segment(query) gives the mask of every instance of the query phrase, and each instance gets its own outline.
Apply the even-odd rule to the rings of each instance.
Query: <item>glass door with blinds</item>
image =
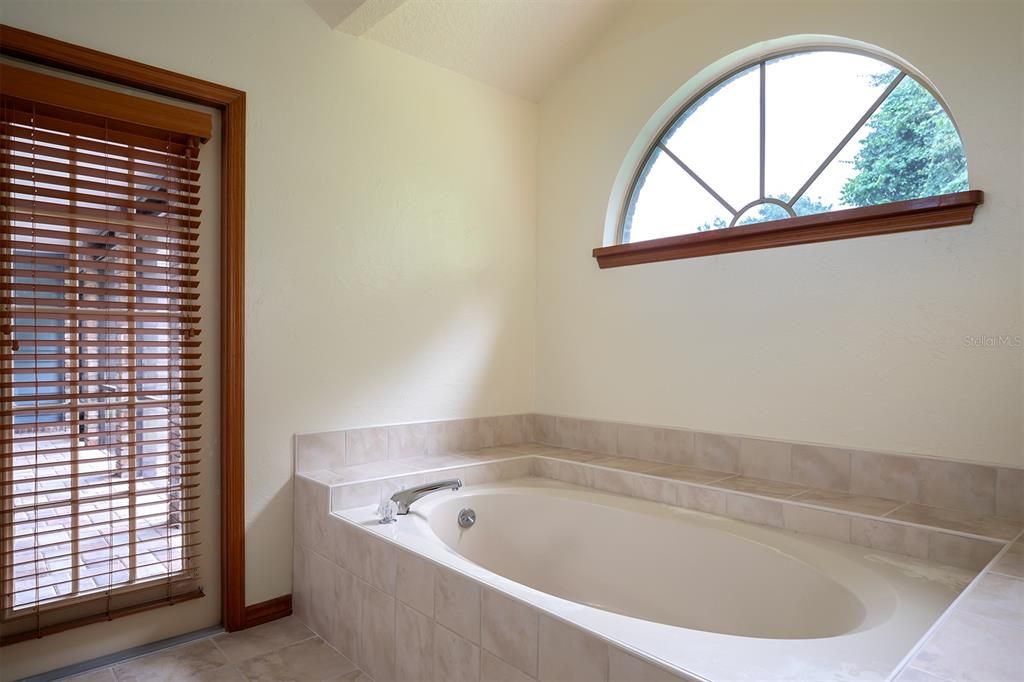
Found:
[[[0,229],[0,363],[2,478],[0,517],[2,572],[0,640],[5,643],[200,595],[198,516],[202,380],[199,285],[200,173],[197,151],[202,141],[205,114],[0,64]]]

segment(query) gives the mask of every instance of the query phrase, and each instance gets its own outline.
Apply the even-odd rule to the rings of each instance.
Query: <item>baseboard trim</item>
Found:
[[[287,594],[259,603],[245,606],[244,628],[254,627],[271,621],[286,617],[292,614],[292,594]]]
[[[125,661],[147,655],[159,651],[215,635],[225,631],[221,626],[217,625],[123,650],[85,661],[24,678],[19,682],[50,682],[109,667]]]

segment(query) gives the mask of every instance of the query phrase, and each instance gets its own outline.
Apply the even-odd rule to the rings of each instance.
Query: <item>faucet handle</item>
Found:
[[[382,496],[377,509],[377,513],[380,517],[378,523],[383,524],[389,524],[397,521],[396,514],[398,507],[397,503],[385,496]]]

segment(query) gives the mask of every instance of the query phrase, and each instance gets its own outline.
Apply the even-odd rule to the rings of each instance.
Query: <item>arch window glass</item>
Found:
[[[945,106],[928,87],[897,64],[861,52],[821,49],[773,56],[729,74],[687,104],[651,146],[633,180],[619,226],[618,244],[700,233],[962,192],[968,189],[967,163],[959,133]]]

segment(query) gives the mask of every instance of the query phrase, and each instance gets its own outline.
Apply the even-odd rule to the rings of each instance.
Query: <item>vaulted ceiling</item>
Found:
[[[521,97],[536,101],[560,74],[575,62],[608,24],[623,0],[305,0],[333,29],[378,42],[434,64],[447,68]]]

